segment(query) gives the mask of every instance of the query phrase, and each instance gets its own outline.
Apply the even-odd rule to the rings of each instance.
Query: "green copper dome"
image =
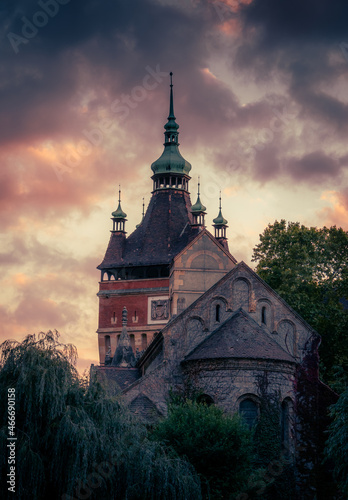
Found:
[[[151,168],[155,174],[175,173],[182,174],[188,174],[192,168],[190,163],[183,158],[178,149],[178,145],[174,144],[169,145],[165,144],[165,148],[162,154],[156,161],[152,163]]]
[[[191,210],[192,213],[204,213],[206,209],[206,208],[202,203],[200,199],[200,182],[198,182],[198,192],[196,204],[192,205]]]
[[[117,211],[112,212],[112,217],[118,219],[125,219],[127,216],[127,214],[122,210],[121,205],[121,192],[119,189],[119,195],[118,206],[116,210]]]
[[[221,208],[218,215],[214,220],[213,218],[213,223],[216,225],[225,225],[229,222],[223,217],[221,210]]]
[[[213,220],[213,224],[214,222],[215,226],[223,226],[227,225],[228,221],[224,218],[222,214],[221,197],[221,193],[220,191],[219,204],[219,212],[218,216],[214,219]]]
[[[170,173],[179,174],[188,174],[192,168],[190,163],[185,160],[179,152],[178,131],[179,125],[175,122],[176,118],[174,114],[173,95],[172,73],[170,73],[171,78],[170,93],[170,103],[168,121],[164,126],[165,130],[164,134],[165,136],[164,150],[161,156],[156,161],[152,163],[151,168],[154,174],[166,174]]]

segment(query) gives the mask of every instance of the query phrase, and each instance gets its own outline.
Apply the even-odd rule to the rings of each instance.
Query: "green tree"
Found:
[[[209,406],[188,400],[182,404],[170,404],[168,417],[157,425],[153,432],[153,438],[173,447],[179,456],[187,458],[202,478],[202,482],[210,491],[210,498],[217,499],[222,498],[226,499],[232,498],[241,491],[249,476],[252,457],[252,445],[251,434],[238,415],[231,416],[224,414],[222,410],[215,406]]]
[[[199,480],[192,467],[186,462],[170,455],[159,443],[148,440],[146,427],[140,424],[110,391],[101,385],[96,378],[80,378],[74,366],[77,351],[73,346],[60,344],[57,332],[28,336],[22,343],[7,341],[1,345],[0,386],[0,442],[3,450],[8,450],[8,431],[9,408],[14,408],[16,447],[16,498],[55,499],[103,499],[172,499],[201,498]],[[6,486],[9,472],[9,452],[1,454],[0,465],[1,484]],[[7,490],[8,498],[14,498],[13,493]],[[7,403],[14,397],[15,405]]]
[[[260,236],[260,243],[254,247],[252,260],[257,263],[256,270],[259,275],[322,336],[322,344],[320,352],[323,367],[322,374],[327,382],[331,383],[335,381],[334,373],[338,366],[348,372],[348,310],[343,305],[347,305],[348,291],[348,232],[334,226],[330,228],[309,228],[297,223],[281,220],[269,225]]]
[[[334,475],[343,494],[348,498],[348,386],[340,396],[340,397],[336,404],[332,406],[330,414],[333,420],[329,428],[329,437],[326,444],[326,456],[332,461],[333,465]]]

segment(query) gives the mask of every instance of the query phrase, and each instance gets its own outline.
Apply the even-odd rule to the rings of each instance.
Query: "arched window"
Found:
[[[197,397],[197,403],[200,404],[205,404],[206,406],[210,406],[214,404],[214,402],[210,395],[204,394],[203,394]]]
[[[261,312],[261,320],[262,324],[267,324],[266,315],[266,308],[267,307],[263,306]]]
[[[215,320],[216,322],[220,322],[220,311],[221,307],[220,304],[217,304],[215,308]]]
[[[251,428],[256,424],[258,417],[258,406],[256,402],[249,398],[242,400],[239,406],[239,410],[240,414],[247,425]]]

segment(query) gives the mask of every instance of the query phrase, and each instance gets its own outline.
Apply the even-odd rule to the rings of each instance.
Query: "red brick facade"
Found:
[[[100,364],[104,364],[105,356],[109,344],[111,348],[111,354],[113,357],[117,344],[118,338],[122,329],[122,310],[125,305],[128,312],[128,322],[127,329],[131,339],[133,350],[143,351],[151,341],[155,332],[159,331],[166,323],[168,319],[164,319],[151,320],[151,299],[156,300],[157,298],[168,299],[169,289],[169,278],[153,278],[155,279],[108,281],[103,281],[99,283],[99,315],[98,336]]]

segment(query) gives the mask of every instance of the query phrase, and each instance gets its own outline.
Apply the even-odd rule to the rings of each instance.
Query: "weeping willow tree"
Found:
[[[147,439],[147,429],[131,415],[121,402],[94,378],[80,378],[75,367],[77,354],[75,346],[60,344],[58,331],[31,335],[22,342],[8,341],[1,344],[0,379],[0,441],[3,450],[8,450],[8,390],[15,395],[15,445],[16,451],[15,472],[16,478],[15,495],[6,488],[8,498],[63,499],[163,499],[202,498],[199,480],[192,467],[186,462],[172,455],[158,443]],[[1,455],[0,474],[3,486],[7,484],[9,469],[8,452]]]

